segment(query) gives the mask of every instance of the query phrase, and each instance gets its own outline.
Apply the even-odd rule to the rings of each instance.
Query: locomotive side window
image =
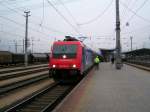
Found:
[[[70,45],[66,45],[68,44],[64,45],[54,45],[53,48],[53,57],[56,58],[62,58],[62,55],[66,55],[68,59],[69,58],[75,58],[76,57],[77,49],[77,45],[74,44]]]

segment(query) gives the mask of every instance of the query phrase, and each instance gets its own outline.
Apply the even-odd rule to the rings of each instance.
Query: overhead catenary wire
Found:
[[[140,6],[140,7],[137,8],[135,12],[137,13],[138,11],[144,7],[144,6],[148,1],[149,0],[145,0]],[[134,19],[132,18],[136,15],[134,13],[129,19],[128,21],[132,19]]]
[[[125,35],[133,33],[142,33],[140,32],[145,31],[145,28],[150,28],[150,25],[146,25],[146,26],[141,27],[128,32],[122,32],[122,35]]]
[[[45,29],[53,32],[61,33],[61,34],[69,34],[43,25],[41,27],[43,27]],[[12,11],[18,14],[22,15],[22,13],[19,12],[18,10],[16,10],[7,6],[6,8],[10,9]],[[29,23],[36,25],[36,26],[39,26],[39,24],[38,23],[35,23],[35,21],[34,22],[31,19]],[[71,34],[70,32],[69,35],[75,35],[75,34]],[[21,9],[20,10],[22,11]],[[32,18],[33,16],[31,17]],[[79,36],[81,36],[79,35]],[[64,4],[64,3],[63,3]],[[5,6],[6,6],[6,5]],[[69,11],[70,12],[70,11]],[[70,13],[71,14],[71,13]],[[73,16],[72,16],[73,17]]]
[[[124,10],[123,8],[122,13],[120,13],[121,16],[121,20],[125,18],[127,14],[127,10],[124,6]],[[131,2],[128,2],[131,0],[126,0],[126,5],[130,6]],[[120,11],[121,11],[121,10],[120,9]]]
[[[56,33],[66,34],[65,32],[60,31],[53,28],[47,27],[48,26],[42,25],[43,28],[45,29],[53,32],[56,32]],[[22,13],[15,9],[11,8],[7,6],[4,3],[3,6],[4,6],[9,9],[10,11],[12,11],[20,15],[22,15]],[[38,23],[36,23],[30,20],[30,22],[29,23],[34,24],[34,25],[39,26],[39,24]],[[22,9],[21,11],[23,11]],[[33,18],[33,16],[31,18]],[[41,27],[41,25],[40,26]],[[2,4],[1,4],[2,5]],[[23,17],[23,16],[22,16]],[[36,17],[35,17],[36,18]],[[40,23],[41,24],[41,23]]]
[[[125,0],[127,3],[126,5],[129,7],[132,7],[133,9],[133,4],[135,7],[135,3],[136,4],[138,0],[133,1],[133,2],[130,0],[127,1]],[[124,6],[124,13],[122,14],[124,14],[122,18],[128,17],[128,15],[127,11],[128,11]],[[121,2],[123,1],[121,0],[120,0]]]
[[[140,31],[145,31],[146,28],[150,28],[150,25],[148,25],[135,29],[131,30],[133,31],[127,32],[123,32],[120,34],[125,35],[133,33],[139,33],[139,31],[142,32]],[[96,37],[96,39],[109,39],[110,37],[114,37],[114,35],[112,34],[105,34],[101,35],[91,35],[92,37]],[[121,39],[122,39],[122,38],[121,37]]]
[[[49,0],[47,0],[48,3],[57,13],[58,14],[63,18],[65,22],[69,24],[74,30],[75,32],[82,36],[82,33],[81,35],[77,28],[75,28],[75,26],[71,24],[69,20],[55,7]]]
[[[138,12],[141,8],[142,9],[147,2],[149,0],[145,0],[134,12],[135,12],[137,13],[133,13],[132,16],[130,16],[128,20],[127,21],[127,22],[131,21]],[[125,26],[124,24],[123,29]],[[121,1],[121,3],[122,3],[122,2]]]
[[[19,26],[24,27],[24,24],[22,24],[7,17],[1,16],[0,14],[0,18],[5,19],[3,20],[7,20],[18,25]],[[38,31],[35,29],[31,27],[29,28],[34,31],[45,35],[47,36],[49,36],[44,33],[39,31]],[[15,12],[19,14],[16,10]],[[9,9],[10,9],[10,8],[9,7]],[[14,11],[14,10],[13,9],[13,11]]]
[[[11,11],[15,12],[16,13],[21,14],[19,12],[14,9],[9,7],[3,3],[3,4],[0,5],[4,7],[5,7]]]
[[[150,23],[150,20],[145,18],[138,14],[136,14],[138,13],[134,11],[125,4],[121,2],[120,3],[120,4],[131,12],[136,16],[142,20],[146,22]],[[143,4],[143,6],[144,6],[144,5]]]
[[[19,26],[24,27],[24,24],[18,23],[18,22],[6,17],[0,16],[0,18],[5,19],[3,20],[7,20],[18,25]],[[46,30],[59,33],[63,34],[67,34],[65,32],[59,31],[55,29],[42,25],[42,28],[43,26]],[[47,37],[49,37],[49,35],[39,31],[34,28],[30,27],[29,26],[30,29],[38,33],[42,34]],[[21,13],[17,10],[11,8],[5,5],[2,6],[4,6],[10,10],[20,15],[22,15],[22,13]],[[28,22],[37,26],[39,26],[39,24],[33,23],[32,21],[30,22]],[[69,35],[75,35],[73,34],[69,33],[71,34]],[[43,39],[45,39],[44,37]]]
[[[0,15],[0,19],[1,18],[5,20],[8,20],[9,21],[16,24],[17,25],[24,28],[24,24],[19,23],[11,19]],[[31,27],[29,28],[34,31],[42,34],[46,36],[46,37],[49,36],[49,35],[42,32],[38,31],[35,29]]]
[[[62,1],[63,0],[57,0],[66,10],[73,20],[78,27],[78,23],[75,18],[72,14],[71,12],[65,5]]]
[[[19,26],[23,27],[24,29],[24,24],[19,23],[13,20],[6,17],[0,16],[0,18],[7,20],[16,24]],[[130,32],[122,32],[122,35],[127,35],[125,34],[133,33],[133,32],[141,30],[146,27],[150,27],[149,25],[147,26],[146,26],[133,30]],[[94,37],[112,37],[114,35],[109,34],[111,35],[106,34],[108,35],[103,35],[91,36]],[[38,31],[34,29],[31,30],[33,30],[40,33],[44,33],[39,31]],[[22,36],[18,34],[17,34],[15,35]],[[45,34],[45,36],[49,36],[47,35]]]
[[[7,31],[0,31],[0,32],[13,36],[24,37],[24,36],[19,34],[13,33],[11,33]]]
[[[7,20],[20,26],[24,26],[24,24],[19,23],[11,19],[0,15],[0,19],[1,18],[5,20]]]
[[[108,5],[102,12],[103,13],[101,13],[97,16],[93,18],[92,19],[87,21],[83,23],[79,23],[80,26],[89,24],[94,22],[102,17],[107,11],[109,9],[113,2],[113,0],[111,0],[111,1]]]

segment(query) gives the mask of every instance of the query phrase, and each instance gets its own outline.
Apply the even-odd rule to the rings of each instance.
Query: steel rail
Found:
[[[54,83],[52,84],[48,87],[41,91],[35,94],[30,97],[26,98],[20,102],[17,102],[17,103],[5,108],[1,109],[1,111],[6,112],[33,112],[31,111],[44,112],[51,111],[64,97],[65,96],[70,92],[73,87],[73,85],[59,85],[58,83]]]
[[[47,67],[49,65],[47,64],[41,64],[39,65],[34,65],[26,67],[20,67],[6,68],[0,69],[0,74],[4,73],[8,73],[17,71],[22,70],[27,70],[37,68],[43,67]]]
[[[35,77],[33,77],[30,79],[24,80],[10,84],[6,86],[0,87],[0,95],[2,95],[6,93],[7,92],[11,91],[15,89],[29,85],[41,80],[43,80],[47,78],[49,78],[48,73],[47,75],[45,74]]]
[[[10,73],[5,73],[0,75],[0,80],[1,80],[12,78],[21,76],[25,75],[28,75],[34,72],[35,73],[46,70],[48,70],[48,67],[44,67],[40,68],[37,68],[28,70],[24,70]]]

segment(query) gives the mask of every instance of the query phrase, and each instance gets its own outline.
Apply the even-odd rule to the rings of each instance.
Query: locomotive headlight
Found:
[[[76,68],[76,65],[75,64],[71,67]]]
[[[66,55],[63,55],[63,59],[67,58],[66,57]]]
[[[55,66],[57,65],[52,65],[53,68],[57,67]]]

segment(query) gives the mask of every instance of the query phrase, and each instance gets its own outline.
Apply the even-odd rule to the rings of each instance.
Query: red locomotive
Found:
[[[57,81],[72,82],[77,81],[83,77],[84,73],[90,69],[93,65],[93,60],[95,56],[95,53],[91,50],[86,47],[83,43],[75,39],[70,38],[63,41],[58,41],[54,42],[53,46],[52,46],[50,58],[49,65],[49,73],[55,81]]]

